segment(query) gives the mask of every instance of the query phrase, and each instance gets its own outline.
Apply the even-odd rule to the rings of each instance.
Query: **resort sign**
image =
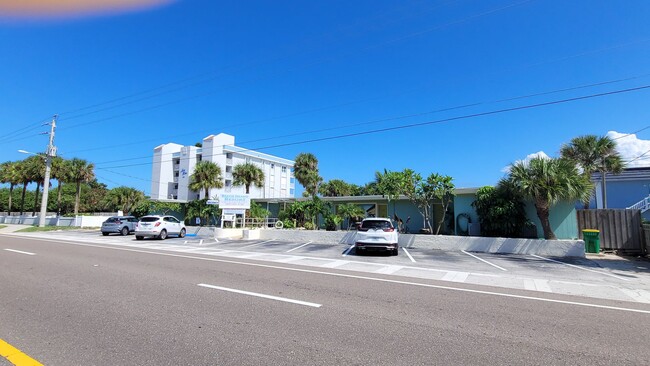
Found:
[[[224,209],[250,209],[250,195],[246,194],[238,194],[220,193],[219,196],[219,208]]]

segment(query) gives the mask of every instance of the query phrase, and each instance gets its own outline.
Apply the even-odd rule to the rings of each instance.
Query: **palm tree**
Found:
[[[34,205],[32,215],[34,217],[38,209],[41,184],[44,184],[45,164],[45,157],[41,155],[35,155],[29,157],[25,159],[26,169],[27,176],[30,182],[36,182],[36,188],[34,192]]]
[[[15,174],[14,178],[17,184],[23,184],[22,190],[20,208],[20,215],[22,216],[24,213],[24,205],[27,186],[30,182],[29,176],[28,165],[25,160],[16,162],[15,167]]]
[[[52,160],[52,167],[51,174],[52,178],[57,180],[57,214],[60,214],[61,210],[61,206],[62,184],[65,182],[69,182],[69,173],[70,169],[68,161],[60,157],[54,157]]]
[[[606,136],[600,137],[593,135],[587,135],[574,138],[567,144],[563,145],[560,152],[562,157],[574,162],[582,170],[582,174],[590,180],[594,172],[601,172],[602,178],[601,182],[603,194],[603,208],[607,208],[606,184],[605,177],[606,173],[620,174],[625,166],[621,156],[616,150],[616,142]],[[590,195],[583,203],[585,210],[589,208]]]
[[[134,207],[141,201],[145,199],[144,193],[134,188],[122,186],[111,189],[108,193],[105,200],[110,205],[115,208],[117,208],[127,214],[131,213]]]
[[[533,201],[543,229],[545,239],[557,239],[549,222],[550,210],[557,202],[564,200],[579,200],[583,201],[590,196],[592,188],[590,180],[578,172],[576,165],[571,161],[561,158],[551,158],[537,157],[532,159],[527,163],[521,161],[511,165],[507,181],[499,184],[511,184],[512,188],[524,197]]]
[[[8,206],[7,211],[9,216],[12,209],[12,198],[13,192],[15,185],[19,183],[17,180],[16,163],[8,161],[1,164],[0,167],[0,183],[9,183],[10,187],[9,186]]]
[[[79,204],[81,192],[81,184],[89,182],[95,179],[94,168],[94,164],[90,163],[82,159],[74,158],[69,161],[69,177],[70,182],[74,182],[76,185],[75,204],[74,209],[74,214],[77,215],[79,210]]]
[[[197,163],[195,167],[194,171],[190,177],[190,181],[189,188],[194,191],[204,190],[205,198],[209,200],[209,190],[213,188],[222,188],[224,184],[223,182],[222,171],[220,167],[215,163],[210,161],[205,160]]]
[[[294,174],[299,183],[304,187],[306,192],[314,198],[318,192],[318,187],[322,180],[319,174],[317,157],[310,153],[301,153],[296,156],[294,167]]]
[[[252,163],[247,163],[241,164],[235,166],[233,170],[234,185],[244,185],[246,190],[246,194],[250,194],[250,186],[253,184],[259,188],[263,187],[264,181],[265,176],[263,170],[256,165]]]

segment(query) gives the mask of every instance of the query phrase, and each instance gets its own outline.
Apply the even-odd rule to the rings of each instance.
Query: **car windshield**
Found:
[[[106,220],[106,223],[114,223],[120,220],[118,219],[120,218],[115,217],[111,217]]]
[[[364,220],[362,223],[362,228],[367,229],[385,229],[392,228],[392,224],[390,222],[383,220]]]
[[[155,222],[159,220],[159,218],[157,217],[144,217],[139,221],[144,222]]]

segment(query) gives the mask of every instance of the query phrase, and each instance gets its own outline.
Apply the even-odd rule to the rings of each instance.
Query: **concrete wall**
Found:
[[[408,248],[418,248],[457,251],[463,250],[476,252],[536,255],[551,257],[585,257],[584,242],[580,240],[559,240],[525,239],[495,238],[449,236],[441,235],[426,235],[400,234],[399,239],[400,246]],[[297,242],[306,242],[311,241],[316,243],[331,244],[344,244],[351,245],[355,243],[356,231],[334,231],[294,230],[260,230],[260,240],[279,240]]]
[[[101,227],[102,223],[111,216],[87,216],[65,217],[56,217],[46,217],[45,222],[45,226],[59,226],[68,227],[72,226],[79,227]],[[39,216],[0,216],[0,224],[4,223],[9,224],[38,225],[39,221]]]

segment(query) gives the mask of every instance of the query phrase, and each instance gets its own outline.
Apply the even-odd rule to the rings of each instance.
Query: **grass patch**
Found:
[[[51,231],[72,230],[86,229],[90,229],[92,228],[82,227],[67,227],[49,226],[41,227],[35,226],[31,226],[33,227],[29,227],[15,231],[18,232],[44,232]]]
[[[0,229],[2,229],[8,226],[6,225],[0,225]]]

